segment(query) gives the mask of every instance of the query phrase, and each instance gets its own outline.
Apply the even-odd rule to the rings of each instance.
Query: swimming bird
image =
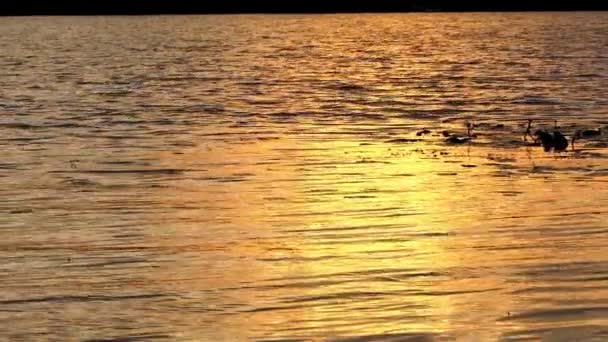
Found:
[[[534,136],[536,141],[540,141],[543,147],[545,152],[549,152],[554,146],[554,138],[552,134],[546,131],[542,130],[539,130],[535,131]]]
[[[466,123],[467,131],[467,135],[463,137],[454,134],[450,135],[448,131],[443,131],[442,133],[444,136],[449,135],[445,141],[448,143],[453,144],[461,144],[467,142],[468,142],[473,138],[477,136],[471,133],[473,129],[474,125],[469,122]]]
[[[423,130],[417,132],[416,135],[419,136],[420,136],[431,133],[431,131],[427,129],[423,129]]]
[[[446,142],[452,144],[459,144],[467,142],[471,140],[471,138],[469,137],[462,137],[454,135],[452,135],[446,139]]]
[[[566,138],[562,133],[556,130],[553,133],[554,147],[554,151],[556,152],[560,152],[566,150],[569,144],[567,139]]]
[[[585,138],[599,136],[602,134],[601,129],[602,128],[597,128],[599,129],[593,129],[579,130],[576,132],[577,138]]]
[[[540,142],[545,152],[548,152],[552,150],[556,152],[561,152],[567,149],[569,144],[567,138],[560,132],[556,130],[552,133],[550,133],[544,130],[537,130],[534,134],[536,140]]]

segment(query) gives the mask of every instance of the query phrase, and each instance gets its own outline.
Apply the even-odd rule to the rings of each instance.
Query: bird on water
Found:
[[[539,141],[542,145],[544,149],[545,152],[548,152],[552,150],[554,146],[554,142],[553,135],[550,133],[544,130],[538,130],[534,132],[535,141]]]
[[[537,130],[534,134],[536,140],[540,142],[545,152],[548,152],[552,150],[556,152],[560,152],[566,150],[569,144],[567,139],[562,133],[557,130],[551,133],[544,130]]]
[[[560,132],[556,130],[553,132],[554,146],[554,151],[559,152],[566,150],[569,144],[567,138]]]
[[[467,135],[463,137],[454,134],[450,135],[447,131],[442,132],[444,136],[449,135],[445,141],[448,143],[453,144],[461,144],[467,142],[469,142],[472,138],[476,137],[475,136],[472,132],[474,126],[472,123],[468,122],[466,123],[467,131]]]
[[[575,135],[578,137],[576,138],[583,138],[596,137],[601,135],[602,133],[601,128],[597,128],[599,129],[594,129],[578,130]]]

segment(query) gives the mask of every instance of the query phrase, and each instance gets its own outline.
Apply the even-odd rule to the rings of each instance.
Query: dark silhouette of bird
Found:
[[[454,135],[452,135],[446,139],[446,142],[452,144],[459,144],[467,142],[471,140],[471,138],[469,137],[462,137]]]
[[[602,128],[599,128],[594,130],[595,129],[578,130],[575,135],[577,135],[577,138],[586,138],[599,136],[602,134],[601,129]]]
[[[568,141],[564,135],[560,132],[556,130],[553,133],[554,147],[554,151],[556,152],[560,152],[566,150],[569,144]]]
[[[431,131],[427,129],[423,129],[423,130],[417,132],[416,135],[419,136],[420,136],[431,133]]]
[[[535,140],[540,141],[543,147],[545,152],[548,152],[552,150],[554,146],[554,138],[552,134],[546,131],[542,130],[536,130],[534,134]]]
[[[569,144],[567,139],[562,133],[557,130],[551,133],[544,130],[537,130],[534,134],[536,140],[540,142],[545,152],[548,152],[552,150],[555,152],[561,152],[567,149]]]
[[[444,136],[448,135],[447,139],[445,140],[447,143],[454,144],[461,144],[467,142],[468,142],[473,138],[477,136],[471,133],[474,127],[474,125],[469,122],[466,123],[467,131],[467,135],[463,137],[464,136],[460,136],[453,134],[450,135],[449,132],[445,131],[441,132]]]

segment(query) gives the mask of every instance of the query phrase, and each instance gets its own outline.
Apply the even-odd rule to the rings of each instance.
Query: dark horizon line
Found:
[[[561,1],[549,5],[545,3],[535,4],[533,0],[523,1],[495,1],[490,4],[480,4],[476,2],[462,0],[458,2],[443,0],[403,0],[399,2],[384,0],[369,1],[355,0],[348,3],[331,4],[305,3],[284,3],[259,1],[254,4],[231,0],[225,0],[221,3],[198,3],[182,0],[174,0],[169,3],[152,2],[142,3],[138,1],[128,2],[117,0],[107,0],[103,2],[77,2],[66,0],[56,0],[51,4],[46,1],[23,0],[8,3],[0,4],[0,16],[61,15],[133,15],[178,14],[305,14],[338,13],[386,13],[451,12],[528,12],[551,11],[608,11],[608,2],[602,5],[590,0],[579,0],[574,3],[565,3]]]
[[[172,15],[267,15],[329,14],[384,14],[431,13],[541,13],[543,12],[548,13],[555,12],[559,13],[570,12],[608,12],[608,9],[545,9],[511,10],[487,10],[482,10],[372,10],[350,11],[347,10],[339,11],[260,11],[172,11],[152,12],[148,11],[134,12],[128,12],[116,11],[108,12],[104,11],[96,12],[31,12],[10,12],[8,13],[0,11],[0,17],[16,17],[39,16],[145,16],[149,15],[153,16]]]

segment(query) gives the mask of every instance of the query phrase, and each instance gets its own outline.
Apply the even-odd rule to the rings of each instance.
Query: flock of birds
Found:
[[[557,120],[554,120],[554,126],[552,130],[543,129],[539,129],[532,133],[532,124],[533,120],[529,118],[523,138],[526,143],[529,136],[532,140],[531,146],[542,146],[545,152],[551,151],[558,152],[566,151],[569,145],[574,151],[574,144],[577,139],[598,137],[602,135],[602,128],[592,129],[580,129],[575,131],[569,142],[566,136],[560,132],[557,124]],[[441,132],[445,138],[445,142],[449,144],[461,144],[469,142],[478,136],[472,133],[476,125],[470,122],[466,122],[466,126],[467,130],[466,135],[453,134],[448,131]],[[417,136],[420,136],[431,133],[427,128],[416,133]],[[497,124],[494,128],[504,128],[503,124]]]

